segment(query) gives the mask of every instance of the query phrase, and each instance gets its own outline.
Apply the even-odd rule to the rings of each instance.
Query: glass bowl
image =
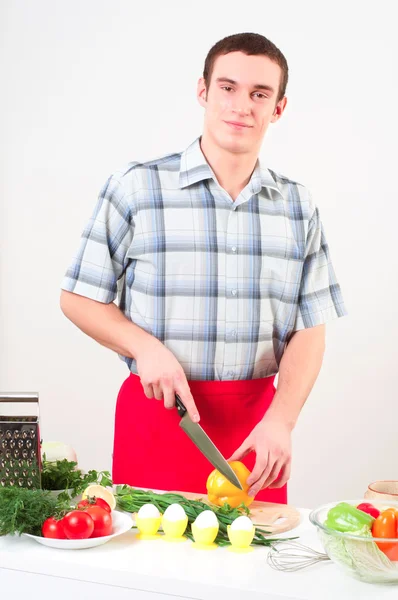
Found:
[[[377,583],[398,584],[398,531],[396,538],[378,538],[371,536],[361,535],[350,533],[343,533],[326,527],[325,523],[329,510],[341,502],[346,502],[356,507],[360,504],[366,502],[371,504],[381,512],[389,507],[398,510],[398,501],[367,499],[358,499],[356,500],[345,500],[323,505],[313,510],[309,516],[310,521],[317,529],[318,535],[329,558],[348,574],[364,582]]]

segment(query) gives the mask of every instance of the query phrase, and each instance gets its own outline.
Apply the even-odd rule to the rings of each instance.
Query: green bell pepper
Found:
[[[324,525],[329,528],[335,530],[345,533],[354,533],[364,530],[369,531],[374,520],[374,518],[370,515],[345,502],[341,502],[331,509],[329,511]]]

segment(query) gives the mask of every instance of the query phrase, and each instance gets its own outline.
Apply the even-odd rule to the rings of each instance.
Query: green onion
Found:
[[[219,532],[214,542],[220,546],[226,546],[230,544],[227,532],[227,526],[232,524],[235,519],[243,514],[250,515],[250,509],[243,504],[236,508],[232,508],[227,504],[221,507],[216,507],[210,506],[199,499],[197,500],[190,500],[179,494],[171,493],[165,493],[161,494],[148,490],[139,490],[127,485],[117,486],[115,495],[117,503],[117,508],[132,513],[138,512],[143,505],[149,503],[154,504],[162,515],[171,504],[178,503],[183,507],[188,518],[188,524],[191,525],[199,514],[205,510],[211,510],[216,514],[219,524]],[[266,535],[270,535],[270,532],[256,526],[255,535],[251,545],[262,546],[269,546],[274,542],[279,541],[278,538],[267,538]],[[188,528],[184,535],[193,541],[192,532]],[[297,539],[295,538],[282,538],[285,540]]]

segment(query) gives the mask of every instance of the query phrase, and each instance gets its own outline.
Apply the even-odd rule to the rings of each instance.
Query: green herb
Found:
[[[46,454],[43,455],[41,478],[41,485],[44,490],[71,490],[71,497],[75,497],[84,491],[89,484],[99,484],[105,486],[112,486],[112,481],[109,471],[99,471],[91,470],[84,474],[81,470],[77,468],[77,462],[69,461],[65,459],[52,462],[46,460]],[[61,500],[71,500],[68,492],[64,491],[57,497]]]
[[[191,525],[196,519],[199,514],[205,510],[211,510],[216,514],[219,524],[219,532],[214,542],[220,546],[226,546],[230,544],[227,532],[227,526],[231,524],[235,519],[243,514],[250,515],[250,510],[243,503],[236,508],[232,508],[227,504],[221,507],[212,507],[205,503],[201,499],[195,500],[189,500],[179,494],[169,493],[159,494],[149,490],[138,490],[126,485],[121,486],[116,486],[116,491],[115,495],[118,508],[127,512],[136,513],[145,503],[152,503],[158,508],[159,512],[163,514],[168,507],[174,503],[180,504],[183,508],[188,518],[188,524]],[[269,532],[257,526],[252,545],[268,546],[279,540],[264,537],[271,532]],[[193,541],[193,534],[188,528],[184,535]],[[297,539],[295,538],[283,538],[286,539]]]
[[[62,516],[68,508],[66,504],[54,497],[48,492],[38,489],[36,490],[24,488],[8,487],[0,488],[0,535],[28,533],[35,535],[41,535],[41,531],[42,525],[47,518],[51,516]]]

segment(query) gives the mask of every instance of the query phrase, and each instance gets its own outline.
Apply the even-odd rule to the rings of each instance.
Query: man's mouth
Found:
[[[241,129],[251,128],[252,126],[241,122],[233,121],[225,121],[226,124],[237,130],[243,130]]]

